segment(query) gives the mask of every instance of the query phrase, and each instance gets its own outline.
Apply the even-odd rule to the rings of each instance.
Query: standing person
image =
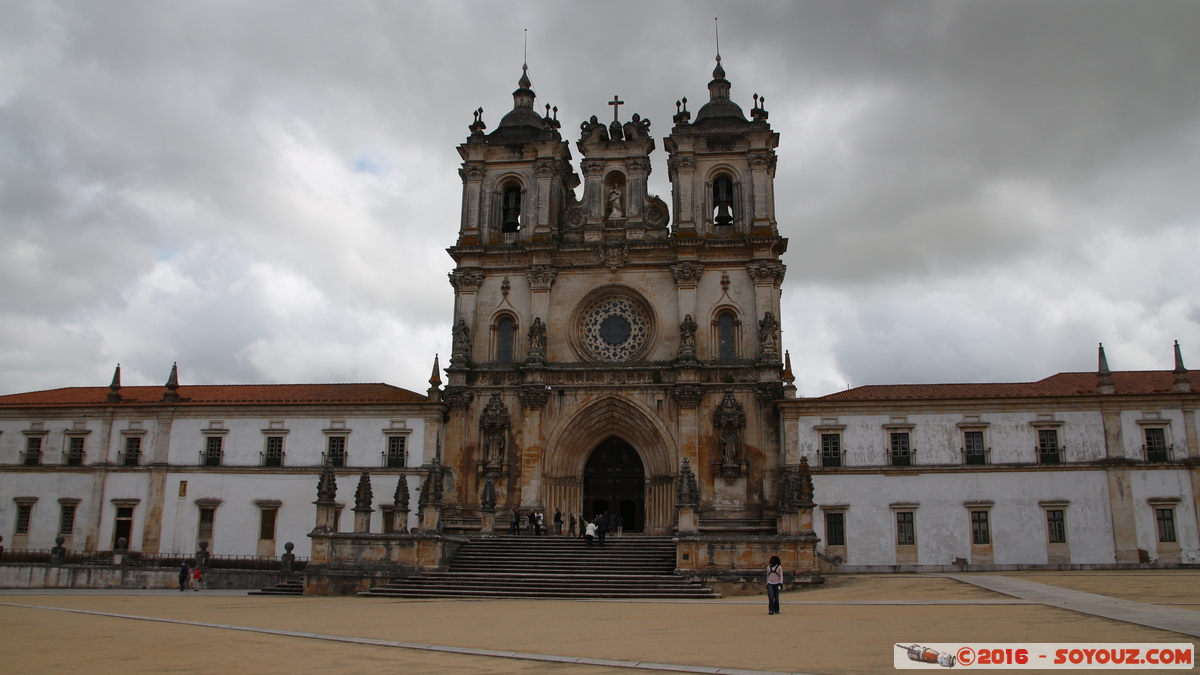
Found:
[[[585,517],[583,513],[580,513],[578,517],[579,529],[579,537],[582,538],[585,536],[585,526],[588,522]]]
[[[576,523],[576,519],[573,513],[569,515],[568,526],[568,538],[575,538]]]
[[[778,556],[771,556],[767,569],[767,590],[769,611],[769,615],[775,615],[780,613],[779,598],[781,587],[783,583],[783,572],[781,566],[781,562]]]
[[[597,532],[597,525],[593,522],[588,522],[585,529],[586,545],[589,549],[591,547]]]
[[[536,513],[532,508],[527,515],[526,534],[533,534],[536,522]]]
[[[193,591],[199,592],[201,588],[203,582],[203,578],[201,569],[197,566],[197,567],[193,569],[192,576],[193,583],[194,587]]]
[[[553,522],[555,527],[555,536],[562,536],[562,527],[563,521],[562,514],[560,509],[556,507],[555,513],[553,518]]]
[[[190,577],[190,569],[187,562],[183,560],[178,574],[179,588],[181,592],[185,590],[187,584]]]
[[[599,545],[603,546],[605,541],[605,537],[607,530],[607,521],[606,514],[603,513],[596,518],[596,527]]]
[[[535,536],[541,536],[544,524],[544,514],[539,510],[536,514],[536,518],[534,522],[535,526]]]
[[[623,530],[624,522],[622,516],[618,515],[616,518],[616,533],[618,537],[623,536]]]

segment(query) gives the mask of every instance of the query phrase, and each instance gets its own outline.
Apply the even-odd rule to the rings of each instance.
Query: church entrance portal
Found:
[[[604,512],[620,516],[625,532],[641,532],[644,526],[645,470],[638,453],[626,442],[620,438],[612,437],[601,443],[592,453],[585,466],[584,477],[584,514],[590,520]]]

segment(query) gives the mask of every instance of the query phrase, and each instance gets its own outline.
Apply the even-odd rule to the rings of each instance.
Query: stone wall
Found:
[[[0,564],[0,588],[153,589],[169,589],[178,588],[178,571],[174,569],[84,565],[18,564]],[[277,571],[232,570],[206,570],[204,577],[205,587],[209,589],[255,589],[277,585],[288,577]]]

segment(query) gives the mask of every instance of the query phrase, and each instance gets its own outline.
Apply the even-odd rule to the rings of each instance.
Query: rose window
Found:
[[[648,336],[648,325],[642,310],[630,299],[623,297],[611,297],[597,302],[584,316],[581,334],[583,345],[592,356],[600,360],[613,362],[630,360],[645,344]]]

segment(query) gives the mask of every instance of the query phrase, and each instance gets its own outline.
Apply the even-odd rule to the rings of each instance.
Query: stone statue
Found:
[[[495,428],[488,432],[485,444],[485,460],[487,464],[498,464],[503,462],[506,444],[504,430],[503,428]]]
[[[459,319],[453,330],[452,352],[451,359],[452,365],[464,365],[469,358],[471,347],[471,341],[470,330],[464,319]]]
[[[485,482],[481,494],[481,510],[495,512],[497,497],[494,479],[492,474],[488,473],[485,478]]]
[[[778,360],[780,356],[779,351],[779,330],[780,326],[772,311],[768,311],[759,323],[760,358],[763,360]]]
[[[535,318],[528,331],[529,347],[529,352],[526,360],[530,363],[542,363],[545,361],[546,345],[546,327],[540,318]]]
[[[680,338],[679,357],[681,361],[692,361],[696,360],[696,332],[698,327],[689,313],[680,324]]]
[[[740,442],[737,431],[733,429],[727,429],[723,434],[721,438],[721,445],[724,464],[736,464],[740,458]]]
[[[619,185],[613,185],[609,190],[607,202],[608,206],[608,212],[607,217],[611,219],[624,218],[624,213],[621,205],[622,199],[622,192]]]

